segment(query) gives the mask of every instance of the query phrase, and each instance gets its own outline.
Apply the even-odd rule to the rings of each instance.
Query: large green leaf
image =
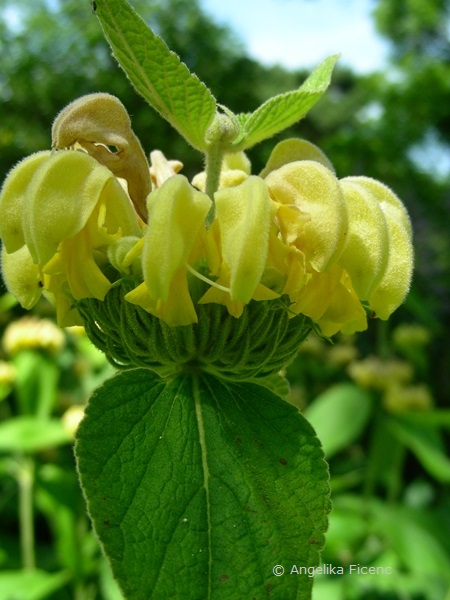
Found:
[[[296,409],[265,388],[252,383],[226,383],[206,375],[183,375],[170,380],[160,379],[147,369],[125,371],[104,384],[92,397],[77,435],[76,452],[81,480],[96,531],[127,599],[178,598],[185,600],[270,598],[276,600],[310,598],[311,577],[288,574],[293,564],[308,567],[318,564],[330,507],[327,469],[319,443],[311,427]],[[272,569],[281,564],[287,572],[284,576],[275,576]]]
[[[168,48],[161,38],[156,36],[125,0],[96,0],[95,7],[105,35],[111,46],[115,57],[138,92],[193,146],[201,151],[205,149],[205,134],[216,113],[216,102],[208,88],[180,61],[179,57]]]
[[[297,122],[306,115],[306,114],[325,92],[331,82],[331,76],[335,63],[339,55],[329,57],[318,66],[302,85],[299,89],[275,96],[267,101],[251,114],[237,115],[243,132],[241,140],[238,145],[238,150],[245,150],[265,139],[269,138]]]
[[[63,586],[70,580],[71,576],[69,572],[48,573],[40,570],[15,570],[0,572],[0,596],[1,600],[45,600],[53,596],[51,595]]]
[[[371,413],[372,404],[371,397],[367,392],[350,383],[344,383],[335,385],[316,398],[307,409],[304,414],[316,430],[318,436],[322,443],[326,456],[330,457],[356,440],[363,430],[367,423]]]
[[[42,419],[32,416],[20,416],[12,418],[0,424],[0,451],[21,452],[37,452],[71,442],[71,436],[59,419]]]
[[[430,474],[443,483],[450,483],[450,460],[447,455],[444,445],[442,437],[438,429],[424,426],[413,419],[409,419],[407,415],[403,416],[399,415],[390,419],[389,427],[395,436],[413,452],[424,467]]]

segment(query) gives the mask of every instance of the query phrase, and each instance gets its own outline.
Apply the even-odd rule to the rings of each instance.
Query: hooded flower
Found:
[[[112,284],[105,272],[107,247],[123,235],[141,235],[141,227],[128,197],[112,172],[86,153],[75,151],[40,152],[24,160],[11,171],[3,187],[0,198],[0,234],[4,243],[3,269],[6,282],[29,308],[40,298],[37,288],[44,288],[51,293],[78,300],[87,297],[103,299]],[[70,299],[62,309],[62,302],[57,303],[59,321],[65,325],[70,308]],[[20,282],[19,270],[25,267],[30,274],[28,282]],[[13,255],[17,256],[16,270],[12,267]]]
[[[365,305],[377,316],[386,319],[402,303],[409,288],[412,273],[413,259],[410,222],[404,206],[391,190],[379,182],[365,177],[347,178],[339,181],[331,170],[329,162],[320,151],[310,144],[301,140],[287,140],[275,148],[263,173],[268,173],[265,180],[272,198],[279,206],[276,217],[282,239],[286,245],[296,248],[301,253],[305,268],[304,287],[284,288],[293,302],[291,309],[295,314],[302,313],[313,319],[320,327],[324,335],[332,335],[339,331],[350,333],[367,329]]]
[[[139,305],[152,314],[164,320],[170,325],[185,325],[198,321],[189,291],[187,276],[192,264],[200,257],[198,251],[198,241],[204,226],[205,219],[211,207],[211,201],[207,195],[192,188],[186,178],[181,175],[175,175],[166,180],[161,187],[151,193],[148,198],[148,207],[149,223],[145,235],[142,252],[142,258],[144,281],[140,286],[127,294],[126,301]]]
[[[158,151],[152,152],[150,168],[122,103],[107,94],[93,94],[73,102],[58,115],[53,126],[53,150],[34,154],[17,165],[6,179],[0,197],[0,234],[4,242],[3,271],[8,287],[28,309],[35,305],[43,288],[55,300],[60,324],[79,323],[77,303],[88,297],[102,302],[113,286],[127,279],[126,303],[137,306],[174,328],[198,322],[198,304],[224,304],[232,316],[239,318],[250,301],[279,301],[291,317],[302,314],[314,321],[325,336],[362,330],[367,327],[366,310],[386,320],[403,300],[409,288],[412,268],[411,226],[404,205],[385,185],[364,177],[337,178],[329,159],[315,146],[303,140],[291,139],[277,144],[260,176],[251,175],[250,162],[242,152],[225,156],[217,192],[206,195],[206,173],[197,174],[192,185],[179,172],[183,165],[177,161],[169,161]]]

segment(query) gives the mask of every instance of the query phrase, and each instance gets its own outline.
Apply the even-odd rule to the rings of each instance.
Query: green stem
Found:
[[[19,489],[19,512],[20,534],[22,559],[23,569],[34,569],[36,564],[35,558],[34,541],[34,524],[33,501],[34,473],[35,467],[34,460],[30,457],[22,456],[19,461],[18,481]]]
[[[366,502],[370,500],[374,494],[378,476],[378,469],[380,450],[381,425],[380,420],[380,415],[376,413],[368,450],[368,460],[366,468],[365,478],[363,490],[363,497]]]
[[[213,221],[215,216],[214,193],[219,189],[220,177],[224,152],[219,143],[211,144],[206,155],[206,183],[205,192],[211,199],[213,204],[206,218],[206,227],[209,228]]]
[[[389,342],[389,323],[385,320],[378,319],[377,326],[377,352],[380,357],[385,360],[389,359],[392,353]]]
[[[82,582],[77,582],[74,589],[74,600],[85,600],[86,598],[86,591],[84,586]]]
[[[386,487],[387,501],[393,503],[397,501],[403,485],[402,477],[404,462],[406,455],[406,451],[402,444],[393,436],[389,428],[389,418],[380,409],[375,416],[371,439],[368,452],[368,463],[366,469],[366,473],[363,494],[366,504],[375,494],[377,483],[383,482]]]
[[[392,462],[389,476],[387,482],[387,501],[392,504],[398,501],[403,487],[403,469],[405,462],[407,451],[404,445],[397,441],[392,453]]]

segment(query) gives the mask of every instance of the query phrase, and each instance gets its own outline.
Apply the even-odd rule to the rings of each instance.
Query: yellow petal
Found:
[[[385,185],[375,180],[363,177],[348,179],[368,190],[375,196],[385,217],[388,232],[389,244],[389,253],[387,263],[381,279],[368,299],[370,308],[375,312],[376,316],[382,319],[387,319],[404,300],[409,290],[412,277],[414,259],[412,241],[412,230],[408,214],[404,206],[397,196]]]
[[[62,242],[60,250],[61,262],[64,266],[64,270],[70,290],[72,296],[76,299],[80,300],[84,298],[95,298],[103,300],[112,285],[95,261],[93,252],[88,239],[86,239],[82,231],[80,234]]]
[[[269,234],[273,212],[273,208],[266,185],[261,179],[255,176],[250,176],[241,184],[235,187],[222,189],[215,193],[216,217],[220,227],[223,260],[230,271],[230,287],[232,300],[246,303],[250,301],[263,274],[267,259],[268,251]]]
[[[307,214],[303,213],[296,205],[287,205],[279,204],[277,212],[277,223],[278,223],[281,236],[285,244],[291,245],[295,244],[302,234],[305,224],[311,220],[311,217]]]
[[[208,196],[193,189],[186,178],[180,175],[175,175],[169,179],[159,188],[149,195],[148,204],[149,224],[146,232],[143,253],[143,270],[145,282],[152,298],[166,303],[169,297],[173,278],[180,269],[185,267],[200,231],[211,206],[211,201]]]
[[[238,318],[242,315],[244,308],[244,303],[241,301],[236,301],[232,300],[229,292],[214,286],[211,286],[198,302],[200,304],[212,303],[225,305],[230,315],[235,316],[233,317]],[[229,288],[230,284],[230,271],[226,264],[223,264],[220,276],[215,283],[222,287]]]
[[[304,254],[294,246],[287,245],[276,235],[275,231],[271,231],[269,238],[269,251],[267,265],[263,277],[262,282],[267,285],[272,289],[283,294],[288,294],[293,297],[298,294],[306,282],[306,263]]]
[[[250,174],[251,170],[251,164],[248,158],[244,152],[239,152],[231,154],[226,154],[223,160],[219,183],[219,189],[236,186],[243,182]],[[204,192],[206,188],[206,172],[204,171],[195,175],[192,181],[192,186]]]
[[[35,262],[42,265],[46,264],[56,252],[61,242],[79,232],[85,225],[93,211],[106,184],[114,176],[108,169],[84,152],[70,151],[61,151],[54,154],[38,168],[27,189],[26,200],[23,207],[23,227],[26,242]]]
[[[289,163],[302,160],[316,161],[324,166],[334,173],[334,168],[332,164],[320,148],[305,140],[296,138],[291,138],[280,142],[275,146],[263,171],[260,173],[260,177],[265,178],[271,172]]]
[[[347,213],[344,198],[337,179],[326,167],[317,162],[306,160],[290,163],[272,172],[267,176],[266,181],[272,197],[278,204],[293,205],[310,218],[299,229],[295,246],[302,251],[315,270],[320,272],[329,269],[338,259],[344,246],[347,229]],[[284,227],[288,229],[289,225],[285,223]]]
[[[133,304],[137,304],[150,313],[164,321],[170,326],[185,326],[197,322],[198,320],[192,300],[189,292],[186,274],[181,268],[173,277],[171,283],[168,297],[166,301],[152,297],[145,283],[140,284],[139,286],[125,295],[125,300]]]
[[[41,296],[43,287],[42,282],[42,277],[38,265],[35,264],[26,246],[23,246],[13,253],[7,253],[5,247],[2,248],[2,272],[4,280],[8,289],[17,299],[24,308],[29,310],[37,303]]]
[[[45,289],[43,294],[51,304],[55,306],[56,310],[57,322],[60,327],[67,327],[75,325],[84,325],[83,319],[74,305],[73,300],[69,293],[65,274],[48,275],[44,273],[44,281]]]
[[[161,187],[164,182],[171,177],[180,172],[184,164],[176,160],[167,160],[163,153],[159,150],[155,150],[150,153],[150,159],[151,163],[150,170],[150,174],[152,183],[155,189]]]
[[[335,287],[329,305],[327,309],[318,321],[322,334],[328,337],[333,335],[340,331],[346,334],[352,334],[358,331],[363,331],[367,329],[367,319],[366,314],[352,286],[348,274],[344,271],[341,276],[340,280]]]
[[[342,179],[340,183],[344,194],[347,205],[348,219],[348,232],[346,242],[340,259],[340,263],[350,275],[354,289],[360,299],[365,300],[369,298],[372,292],[380,282],[388,263],[389,249],[389,239],[386,219],[377,199],[369,189],[357,183],[354,178]]]
[[[101,193],[97,204],[86,225],[89,230],[89,234],[92,248],[96,248],[110,244],[119,239],[125,236],[135,236],[140,237],[142,231],[138,221],[137,215],[127,196],[118,182],[116,178],[111,178],[106,183]]]
[[[317,323],[329,306],[336,289],[339,283],[342,271],[339,267],[335,267],[327,273],[322,273],[314,272],[306,284],[301,290],[297,296],[292,296],[294,303],[290,308],[297,314],[301,313],[309,317]]]
[[[370,308],[375,312],[376,316],[382,319],[388,319],[391,314],[402,304],[409,290],[412,277],[414,257],[410,236],[403,226],[398,223],[390,214],[385,214],[389,232],[389,255],[386,269],[380,282],[373,292],[368,300]]]
[[[6,248],[9,253],[13,253],[25,244],[22,222],[22,216],[24,212],[24,206],[26,191],[36,171],[48,158],[52,153],[49,151],[43,151],[31,155],[20,162],[10,171],[3,185],[0,195],[0,235]]]
[[[250,161],[247,156],[244,152],[238,152],[234,153],[229,153],[225,154],[222,166],[223,170],[239,170],[243,172],[247,175],[250,175],[251,171],[251,165]]]
[[[403,203],[389,187],[377,180],[368,177],[361,176],[357,177],[349,177],[344,180],[354,182],[359,184],[374,194],[378,201],[383,212],[391,214],[398,223],[402,224],[405,229],[412,238],[412,228],[410,219],[407,211]]]
[[[318,324],[323,335],[331,336],[340,331],[345,329],[347,334],[356,331],[361,331],[367,328],[367,324],[365,312],[352,286],[350,277],[340,266],[336,265],[328,273],[313,273],[309,281],[298,295],[295,303],[290,308],[297,314],[305,314]]]

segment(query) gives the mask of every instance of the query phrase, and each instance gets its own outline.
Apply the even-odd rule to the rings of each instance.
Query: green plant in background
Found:
[[[2,529],[0,548],[0,559],[3,569],[0,575],[0,597],[5,600],[10,598],[33,599],[54,597],[65,589],[68,598],[85,599],[95,596],[90,592],[97,588],[96,580],[99,574],[97,543],[90,532],[83,508],[83,500],[76,477],[71,449],[74,431],[83,413],[83,403],[90,392],[111,370],[104,358],[88,341],[84,333],[73,330],[64,333],[50,320],[32,316],[13,320],[5,329],[2,340],[2,348],[6,359],[1,363],[0,376],[2,400],[13,394],[14,402],[0,404],[0,466]],[[54,548],[42,541],[40,531],[36,532],[36,524],[40,522],[38,516],[44,516],[52,533]],[[12,297],[8,293],[1,298],[2,318],[13,306]],[[105,586],[113,586],[111,575],[105,569],[102,578]],[[20,542],[17,548],[14,539],[16,511]]]
[[[448,598],[450,587],[450,549],[448,541],[448,497],[443,492],[450,480],[450,465],[445,446],[445,433],[450,427],[450,410],[436,406],[427,382],[430,378],[428,351],[430,332],[420,325],[401,324],[388,333],[380,322],[378,354],[364,356],[355,338],[340,338],[333,347],[312,336],[301,348],[299,355],[286,374],[294,382],[289,400],[300,407],[317,432],[330,465],[333,505],[326,545],[322,555],[323,564],[333,566],[335,570],[316,577],[313,596],[315,600],[358,600],[362,598],[400,598],[437,600]],[[357,574],[357,566],[390,566],[390,573]],[[344,569],[342,575],[336,574],[338,568]]]
[[[173,597],[193,598],[310,597],[312,578],[280,576],[279,566],[317,567],[330,507],[327,470],[316,434],[302,415],[281,397],[286,386],[278,372],[293,360],[302,341],[312,329],[325,336],[366,330],[367,314],[387,319],[403,300],[409,287],[412,267],[411,227],[405,208],[389,188],[370,178],[354,177],[338,180],[327,157],[314,144],[292,138],[276,145],[263,171],[255,177],[243,151],[300,120],[326,90],[336,57],[325,60],[298,90],[270,99],[251,114],[235,114],[218,103],[209,91],[140,19],[124,0],[98,0],[93,4],[115,56],[138,91],[205,159],[205,170],[190,182],[180,174],[181,164],[153,151],[150,167],[121,102],[108,94],[90,94],[70,103],[57,117],[52,128],[52,150],[31,155],[12,170],[2,189],[0,204],[3,273],[8,287],[27,309],[35,305],[43,291],[55,303],[59,325],[84,325],[90,338],[121,371],[94,392],[77,435],[76,452],[80,478],[95,530],[126,598]],[[30,496],[34,468],[27,454],[23,488],[28,514],[21,516],[25,566],[32,570]],[[33,423],[45,414],[45,427],[50,424],[47,398],[32,409]]]

